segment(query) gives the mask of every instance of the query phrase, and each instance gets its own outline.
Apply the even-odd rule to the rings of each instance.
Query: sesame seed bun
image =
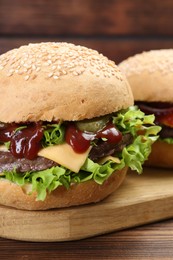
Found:
[[[167,102],[173,102],[173,92],[172,88],[173,76],[173,49],[164,49],[162,50],[154,50],[146,52],[141,53],[127,59],[120,63],[119,66],[120,70],[125,74],[130,84],[134,97],[135,101],[141,101],[152,102],[156,101]]]
[[[66,43],[52,43],[30,44],[10,51],[0,56],[0,71],[1,87],[0,98],[1,102],[0,111],[0,121],[5,122],[45,121],[60,120],[79,120],[96,117],[114,112],[127,107],[133,104],[133,99],[130,87],[125,78],[121,73],[115,63],[96,51],[84,47]]]
[[[130,84],[134,97],[135,101],[154,102],[168,102],[173,103],[173,90],[172,86],[173,78],[173,49],[165,49],[161,50],[153,50],[148,52],[144,52],[131,57],[119,64],[119,67],[126,76]],[[150,166],[154,166],[168,168],[173,168],[173,145],[165,142],[158,139],[152,146],[152,151],[148,159],[145,163],[145,165]]]
[[[123,169],[114,173],[101,185],[98,184],[93,181],[89,181],[79,184],[73,185],[67,190],[63,187],[58,188],[50,194],[49,193],[44,201],[36,201],[36,194],[32,192],[32,195],[28,195],[23,191],[21,187],[17,185],[6,180],[0,181],[0,204],[20,209],[33,210],[44,210],[52,208],[59,208],[73,206],[81,205],[83,204],[94,203],[102,200],[115,191],[121,184],[125,178],[127,171],[127,167]]]

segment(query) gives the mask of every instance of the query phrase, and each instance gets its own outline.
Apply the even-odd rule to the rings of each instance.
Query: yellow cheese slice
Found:
[[[116,157],[111,156],[107,156],[99,160],[100,165],[101,164],[105,164],[104,163],[110,160],[114,162],[119,164],[120,163],[120,159]]]
[[[89,152],[91,148],[90,148],[84,153],[75,153],[71,146],[66,143],[65,143],[63,144],[62,144],[51,146],[44,148],[39,151],[38,155],[49,159],[56,162],[61,165],[77,173],[78,172],[88,156]]]
[[[63,144],[51,146],[41,149],[38,153],[38,155],[44,157],[53,161],[77,173],[78,172],[88,156],[89,152],[91,148],[90,148],[84,153],[75,153],[71,146],[66,143],[63,143]],[[0,145],[0,151],[8,151],[8,150],[5,145]]]

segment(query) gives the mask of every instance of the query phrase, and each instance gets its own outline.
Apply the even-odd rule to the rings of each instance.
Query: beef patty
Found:
[[[57,163],[53,161],[43,157],[38,156],[33,160],[29,160],[25,158],[21,158],[21,159],[15,157],[9,152],[0,151],[0,172],[7,171],[11,171],[15,169],[17,173],[18,172],[22,172],[21,173],[30,171],[34,172],[35,171],[39,171],[47,169],[58,165]],[[99,141],[95,147],[94,145],[90,152],[89,157],[92,160],[96,162],[99,159],[109,155],[113,155],[114,153],[122,151],[123,148],[132,142],[133,138],[132,138],[131,134],[127,134],[123,136],[122,141],[115,145],[116,144],[111,144],[103,141]]]

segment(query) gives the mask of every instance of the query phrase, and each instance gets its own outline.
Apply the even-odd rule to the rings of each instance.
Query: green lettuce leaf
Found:
[[[44,128],[44,136],[42,142],[42,146],[45,147],[57,144],[60,144],[64,142],[65,129],[62,123],[61,122],[58,124],[50,124],[46,125],[46,127],[44,126],[45,130]]]
[[[154,125],[154,116],[152,115],[147,116],[136,107],[130,107],[129,109],[123,110],[113,116],[113,122],[122,133],[122,134],[131,133],[134,139],[133,143],[124,148],[121,152],[114,155],[120,159],[119,163],[109,160],[103,164],[95,163],[91,159],[87,158],[84,164],[77,174],[62,166],[58,166],[45,170],[37,172],[27,172],[23,174],[15,172],[15,170],[11,172],[5,172],[0,176],[21,186],[32,184],[32,192],[37,191],[37,200],[45,200],[46,194],[51,192],[61,185],[68,189],[72,183],[80,183],[92,180],[101,185],[115,170],[120,170],[126,166],[130,167],[132,170],[136,170],[138,173],[142,173],[142,165],[149,155],[151,151],[151,144],[158,139],[157,133],[162,129],[160,127]],[[61,143],[64,139],[64,130],[62,124],[55,124],[45,130],[44,139],[44,146]]]
[[[155,136],[161,129],[161,127],[160,126],[156,126],[154,123],[155,118],[154,115],[145,115],[141,110],[136,107],[138,106],[131,106],[129,109],[123,110],[118,113],[117,113],[115,117],[113,117],[113,122],[118,128],[122,133],[130,133],[135,137],[141,133],[145,135],[146,136],[152,135]]]
[[[169,137],[171,138],[160,138],[158,139],[169,144],[173,144],[173,138]]]

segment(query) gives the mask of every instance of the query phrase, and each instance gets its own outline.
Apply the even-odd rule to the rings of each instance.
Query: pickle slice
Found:
[[[86,131],[87,132],[97,132],[105,127],[108,122],[110,117],[108,116],[102,116],[104,117],[101,117],[97,118],[99,117],[92,119],[88,119],[76,122],[76,125],[78,129],[84,132]]]

